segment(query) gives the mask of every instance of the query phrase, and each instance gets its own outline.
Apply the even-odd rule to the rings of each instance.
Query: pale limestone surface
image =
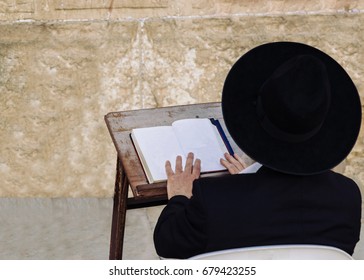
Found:
[[[1,226],[0,235],[0,260],[61,260],[86,259],[93,260],[108,259],[109,255],[109,247],[111,223],[112,205],[112,198],[0,198],[0,222]],[[129,217],[133,218],[133,212]]]
[[[216,101],[220,100],[224,80],[232,64],[244,53],[253,47],[271,41],[287,40],[308,43],[325,51],[345,67],[357,86],[363,101],[364,79],[364,53],[363,49],[364,13],[330,15],[248,16],[185,18],[172,18],[118,21],[31,23],[12,23],[0,24],[0,109],[1,113],[0,126],[0,196],[27,197],[112,197],[116,153],[102,116],[112,111]],[[346,163],[346,173],[363,183],[363,131],[361,137]]]
[[[102,116],[110,110],[122,110],[141,107],[140,96],[131,94],[138,83],[138,72],[139,64],[134,64],[134,52],[132,43],[138,27],[136,22],[127,22],[120,24],[105,23],[55,24],[38,24],[32,25],[24,24],[0,25],[0,67],[1,101],[0,174],[1,179],[0,196],[103,196],[112,194],[111,186],[114,176],[115,153]]]
[[[102,117],[108,112],[113,111],[215,101],[219,101],[224,80],[232,64],[244,53],[253,47],[266,42],[284,40],[296,41],[310,44],[321,49],[339,61],[352,77],[363,99],[364,83],[363,16],[364,0],[350,1],[285,1],[281,0],[259,1],[206,0],[192,1],[161,0],[157,1],[117,1],[33,0],[11,1],[0,1],[0,168],[0,197],[112,197],[116,153]],[[345,172],[360,183],[364,182],[363,129],[357,144],[345,163]]]
[[[356,12],[364,9],[364,0],[299,0],[295,1],[289,0],[246,0],[242,1],[236,0],[187,0],[183,1],[177,0],[96,0],[90,1],[68,0],[0,0],[0,20],[86,20],[105,19],[109,20],[130,18],[137,19],[169,17],[212,16],[224,16],[233,14],[246,15],[251,15],[255,14],[264,15],[291,14],[302,14]]]
[[[99,260],[108,259],[111,221],[112,198],[59,198],[55,199],[49,198],[0,198],[0,222],[1,226],[0,237],[0,260],[10,259],[21,260],[43,259],[68,260],[76,259]],[[160,213],[164,206],[157,206],[148,208],[129,210],[127,216],[124,243],[123,258],[129,260],[152,260],[159,259],[153,244],[153,230]],[[353,257],[358,260],[364,260],[364,231],[362,231],[360,240],[355,249]]]

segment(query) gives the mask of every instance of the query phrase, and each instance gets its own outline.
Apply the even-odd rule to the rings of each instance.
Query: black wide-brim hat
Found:
[[[274,170],[289,174],[304,175],[316,174],[331,169],[344,160],[354,146],[359,133],[361,122],[361,107],[359,94],[352,80],[346,72],[333,58],[316,48],[301,43],[291,42],[274,42],[258,46],[244,54],[233,66],[228,74],[223,88],[222,101],[223,117],[227,128],[234,141],[249,157]],[[283,64],[300,56],[308,56],[316,58],[323,63],[327,73],[328,87],[330,91],[330,101],[324,118],[318,129],[311,135],[302,139],[286,141],[270,132],[262,123],[257,104],[262,87],[278,68]]]

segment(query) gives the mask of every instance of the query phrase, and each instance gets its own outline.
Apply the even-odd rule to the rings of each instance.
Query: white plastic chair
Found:
[[[271,246],[262,246],[231,249],[211,252],[197,255],[189,259],[204,260],[354,260],[351,256],[342,250],[334,247],[318,245],[273,245]]]

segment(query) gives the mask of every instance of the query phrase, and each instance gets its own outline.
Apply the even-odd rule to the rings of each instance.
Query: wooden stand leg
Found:
[[[113,206],[112,224],[110,245],[109,258],[111,260],[118,260],[122,259],[123,244],[124,236],[126,215],[127,203],[128,191],[129,183],[123,170],[122,164],[117,157],[115,188]]]

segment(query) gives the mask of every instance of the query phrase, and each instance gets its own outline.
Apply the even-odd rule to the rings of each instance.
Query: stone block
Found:
[[[101,0],[86,1],[68,0],[56,0],[56,9],[59,10],[87,9],[103,9],[108,8],[106,9],[125,8],[137,8],[141,9],[146,8],[164,8],[168,6],[168,0],[107,0],[109,1]]]
[[[145,57],[143,68],[144,76],[151,88],[158,106],[164,106],[171,103],[190,103],[215,101],[220,100],[223,83],[227,73],[231,66],[244,52],[257,45],[272,41],[296,41],[310,44],[325,51],[343,64],[356,82],[358,87],[362,89],[363,59],[363,52],[361,48],[362,16],[327,16],[250,17],[215,18],[211,19],[167,19],[160,21],[146,21],[142,34]],[[335,26],[331,25],[332,20],[336,22]]]
[[[91,0],[86,1],[68,0],[58,0],[54,1],[42,0],[0,0],[0,20],[4,21],[23,20],[115,20],[159,18],[178,17],[213,17],[239,15],[261,15],[319,14],[352,13],[359,13],[363,11],[364,7],[364,0],[322,0],[300,1],[278,0],[246,0],[242,1],[230,0],[188,0],[184,1],[176,0]]]
[[[108,112],[142,107],[137,94],[132,94],[138,83],[139,60],[135,57],[140,53],[132,44],[139,27],[136,22],[128,22],[121,25],[105,23],[53,24],[34,24],[0,25],[0,33],[5,35],[0,38],[0,99],[2,115],[0,144],[2,148],[0,155],[0,175],[1,179],[0,196],[97,196],[102,197],[113,195],[112,187],[115,153],[102,116]]]
[[[1,1],[0,2],[0,13],[11,13],[9,14],[16,13],[33,13],[35,8],[34,7],[34,0],[15,0],[17,1],[11,0],[3,0]]]

